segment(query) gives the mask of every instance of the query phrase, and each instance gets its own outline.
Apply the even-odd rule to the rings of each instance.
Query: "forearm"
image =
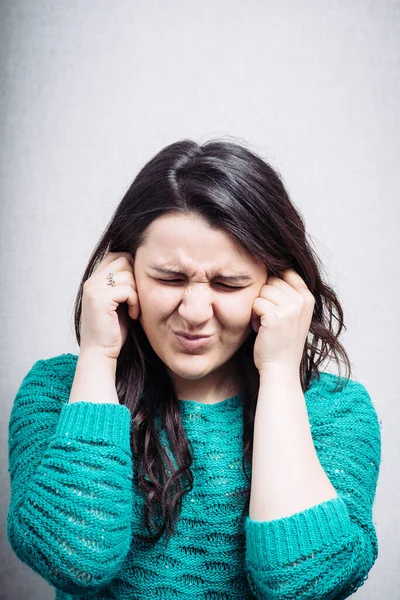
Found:
[[[256,410],[254,430],[251,491],[249,515],[252,520],[265,521],[286,517],[338,496],[320,463],[313,444],[306,404],[301,386],[299,374],[277,366],[272,366],[260,374],[260,385]]]
[[[79,401],[85,401],[99,403],[114,403],[119,404],[115,383],[116,362],[94,351],[92,352],[82,352],[79,356],[69,400],[69,404]]]

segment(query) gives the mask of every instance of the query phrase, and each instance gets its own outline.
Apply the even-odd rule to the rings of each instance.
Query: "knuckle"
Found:
[[[90,288],[90,279],[88,279],[84,282],[83,287],[83,289],[86,293]]]
[[[125,258],[126,263],[131,270],[132,264],[130,258],[127,256],[123,257]]]
[[[311,305],[315,304],[315,298],[314,296],[310,291],[307,295],[307,300]]]

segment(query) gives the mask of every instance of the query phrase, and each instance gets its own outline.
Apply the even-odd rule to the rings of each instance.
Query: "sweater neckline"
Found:
[[[180,399],[179,404],[181,408],[184,412],[200,412],[205,413],[214,412],[218,412],[226,409],[235,407],[242,403],[242,395],[241,394],[232,396],[221,401],[214,403],[210,404],[199,402],[194,400],[186,399]]]

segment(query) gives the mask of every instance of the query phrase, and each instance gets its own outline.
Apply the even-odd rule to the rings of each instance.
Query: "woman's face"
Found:
[[[134,273],[141,311],[139,320],[154,351],[164,363],[177,385],[182,380],[192,380],[197,385],[202,382],[205,388],[214,385],[223,372],[223,367],[241,346],[251,332],[252,305],[266,281],[267,273],[265,267],[239,248],[225,232],[211,228],[198,217],[170,214],[157,218],[148,228],[148,239],[136,251]],[[184,332],[191,335],[211,335],[206,346],[196,350],[188,350],[181,345],[174,332]],[[242,274],[243,279],[233,280],[228,278]]]

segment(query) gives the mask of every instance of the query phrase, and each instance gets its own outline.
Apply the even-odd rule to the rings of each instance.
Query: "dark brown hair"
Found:
[[[157,218],[168,213],[200,216],[210,226],[224,231],[251,255],[267,267],[269,276],[281,276],[286,269],[293,268],[302,277],[315,299],[314,311],[300,366],[300,375],[303,392],[307,391],[312,377],[319,377],[319,366],[327,359],[334,359],[340,368],[340,358],[345,362],[348,380],[351,376],[350,361],[338,338],[344,325],[342,308],[334,291],[322,279],[323,268],[307,237],[304,221],[291,201],[280,176],[269,164],[252,150],[232,141],[213,140],[200,145],[191,140],[185,139],[166,146],[141,169],[122,199],[91,256],[83,276],[75,303],[75,331],[79,346],[83,285],[107,252],[129,252],[134,257],[137,249],[144,241],[147,227]],[[165,365],[153,350],[138,320],[131,320],[129,334],[117,360],[116,385],[119,402],[131,411],[131,445],[135,469],[135,484],[147,496],[144,513],[147,532],[157,532],[147,537],[137,535],[137,539],[146,542],[157,542],[165,532],[168,541],[173,533],[180,513],[182,496],[193,489],[192,455],[182,422],[179,401]],[[233,357],[240,363],[241,391],[243,402],[243,470],[250,485],[250,479],[246,472],[245,461],[252,465],[253,431],[260,375],[254,364],[253,348],[257,333],[253,331]],[[176,469],[161,443],[157,424],[158,418],[167,435],[176,463]],[[248,495],[241,519],[248,513],[250,494],[250,488],[240,492]],[[156,526],[153,519],[158,510],[161,517],[160,526]]]

